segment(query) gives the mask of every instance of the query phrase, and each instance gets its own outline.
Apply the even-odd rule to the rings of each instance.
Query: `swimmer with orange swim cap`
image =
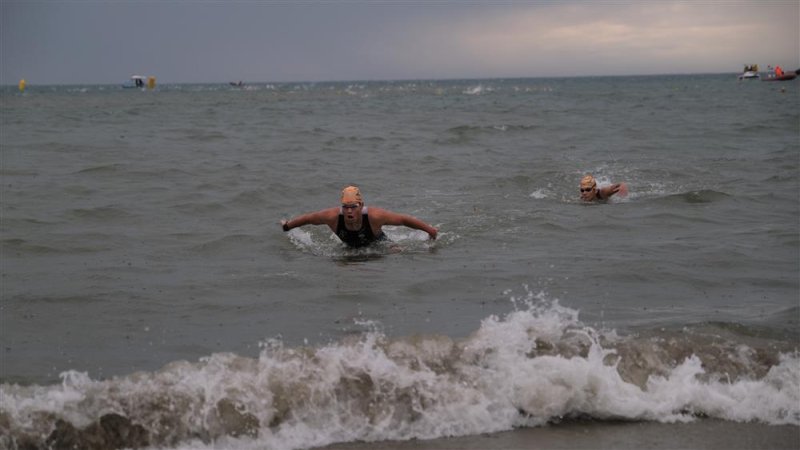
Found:
[[[281,224],[284,231],[288,231],[294,228],[306,225],[326,225],[346,244],[351,247],[362,247],[378,241],[387,240],[381,226],[388,225],[400,225],[424,231],[429,235],[431,239],[436,239],[438,230],[424,222],[410,215],[400,214],[379,208],[365,206],[360,190],[354,186],[348,186],[343,189],[341,195],[341,206],[304,214],[288,220],[282,220]]]
[[[596,179],[591,175],[585,175],[580,182],[580,196],[583,201],[595,201],[606,200],[616,194],[623,196],[627,195],[627,187],[625,183],[619,183],[608,185],[609,186],[598,187]]]

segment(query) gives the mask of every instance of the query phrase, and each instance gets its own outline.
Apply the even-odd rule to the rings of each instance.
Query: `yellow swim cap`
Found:
[[[588,174],[582,178],[580,183],[580,187],[585,189],[586,188],[591,188],[595,186],[596,185],[596,181],[592,175]]]
[[[358,202],[363,205],[363,200],[359,188],[352,186],[347,186],[342,190],[341,201],[342,204]]]

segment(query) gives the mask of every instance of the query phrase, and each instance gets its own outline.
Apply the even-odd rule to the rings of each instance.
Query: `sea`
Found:
[[[2,236],[0,326],[0,448],[294,449],[599,448],[800,448],[800,82],[739,81],[734,73],[611,77],[208,84],[159,84],[153,89],[124,89],[119,85],[4,86],[0,91],[0,232]],[[367,205],[414,216],[438,228],[438,239],[402,225],[384,227],[391,244],[349,250],[324,226],[310,225],[283,232],[280,221],[337,205],[342,187],[359,186]],[[625,182],[628,192],[601,202],[581,202],[578,182],[590,173],[602,184]]]

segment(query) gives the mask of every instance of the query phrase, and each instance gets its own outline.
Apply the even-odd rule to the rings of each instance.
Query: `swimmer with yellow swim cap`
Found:
[[[619,194],[623,196],[627,195],[627,187],[625,183],[620,183],[612,184],[607,186],[599,187],[595,178],[592,175],[588,174],[580,180],[580,196],[582,201],[595,201],[606,200],[615,194]]]
[[[429,235],[431,239],[436,239],[438,230],[424,222],[410,215],[400,214],[379,208],[365,206],[360,190],[354,186],[347,186],[341,191],[341,206],[304,214],[288,220],[282,220],[281,224],[284,231],[288,231],[294,228],[306,225],[326,225],[346,244],[351,247],[363,247],[375,242],[387,239],[382,230],[383,225],[400,225],[424,231]]]

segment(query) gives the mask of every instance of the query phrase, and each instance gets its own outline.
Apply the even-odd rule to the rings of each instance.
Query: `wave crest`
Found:
[[[578,312],[547,299],[543,294],[510,297],[517,309],[502,317],[488,316],[471,336],[459,341],[445,336],[390,337],[375,329],[318,347],[286,347],[279,339],[265,342],[257,359],[229,353],[217,353],[196,362],[176,361],[155,372],[143,372],[102,381],[91,380],[85,373],[65,372],[59,386],[0,385],[0,427],[6,448],[33,442],[56,446],[71,442],[88,443],[127,433],[126,447],[143,445],[204,447],[235,439],[237,447],[292,449],[324,445],[336,442],[421,439],[478,434],[560,421],[572,417],[670,422],[689,421],[699,415],[734,421],[757,421],[774,424],[800,424],[800,357],[790,353],[759,357],[767,349],[751,349],[735,342],[672,341],[667,337],[620,337],[609,331],[601,332],[578,321]],[[711,348],[720,348],[717,359]]]

